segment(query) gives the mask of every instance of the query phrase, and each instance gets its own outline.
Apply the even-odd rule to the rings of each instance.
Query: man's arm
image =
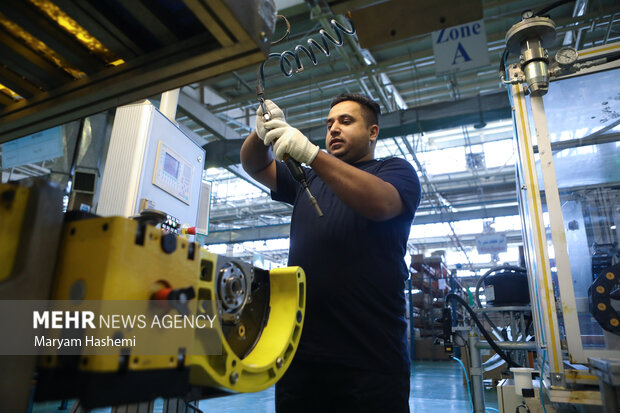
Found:
[[[378,177],[359,169],[323,152],[298,130],[289,126],[285,121],[273,120],[264,125],[270,129],[265,135],[265,142],[275,142],[274,147],[275,157],[279,160],[288,155],[300,162],[310,166],[334,192],[338,198],[358,213],[366,218],[377,221],[384,221],[395,217],[405,210],[404,203],[398,190],[390,183]]]
[[[366,218],[377,221],[384,221],[395,217],[404,211],[404,203],[397,189],[391,184],[376,176],[350,165],[327,153],[320,151],[310,166],[344,203]]]
[[[241,163],[245,171],[254,179],[274,191],[277,190],[276,167],[272,151],[269,146],[265,146],[263,141],[258,136],[255,130],[245,139],[240,152]]]

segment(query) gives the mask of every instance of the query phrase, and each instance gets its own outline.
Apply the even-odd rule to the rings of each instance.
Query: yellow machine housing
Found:
[[[23,226],[26,213],[26,208],[30,192],[28,188],[12,184],[2,184],[0,188],[0,240],[2,240],[2,248],[0,248],[0,282],[6,280],[12,274],[17,255],[20,237],[15,236]]]
[[[48,355],[39,357],[38,380],[35,398],[40,400],[78,397],[85,408],[142,401],[160,397],[208,396],[218,392],[253,392],[268,388],[281,378],[293,358],[301,335],[305,306],[305,274],[299,266],[266,271],[232,259],[211,253],[186,239],[134,220],[118,217],[92,217],[85,219],[67,220],[62,229],[51,295],[52,300],[64,300],[69,303],[128,301],[144,303],[143,311],[148,312],[155,293],[163,289],[193,289],[195,296],[187,305],[201,304],[199,312],[219,316],[209,331],[187,329],[164,331],[156,339],[165,342],[175,342],[176,350],[165,354],[133,354],[125,349],[119,349],[117,354],[68,356]],[[2,239],[12,239],[4,233],[27,233],[28,222],[22,218],[28,192],[17,187],[15,202],[11,203],[10,214],[2,212],[0,220],[11,225],[2,225]],[[16,248],[11,242],[2,245],[2,277],[8,277]],[[221,351],[205,355],[205,347],[215,333],[221,342]],[[111,328],[103,331],[86,331],[86,335],[128,335],[128,330]],[[169,308],[170,313],[179,312],[177,308]],[[238,304],[232,312],[230,302]]]

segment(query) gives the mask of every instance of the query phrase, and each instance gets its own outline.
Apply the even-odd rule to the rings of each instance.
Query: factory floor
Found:
[[[456,361],[412,362],[411,380],[410,407],[412,413],[434,412],[449,413],[471,413],[472,409],[469,401],[467,389],[463,384],[461,368]],[[252,412],[257,413],[274,413],[274,392],[272,388],[260,393],[237,395],[224,398],[201,401],[198,407],[205,413],[215,412],[220,413]],[[497,395],[494,388],[485,390],[485,406],[497,409]]]
[[[430,412],[455,413],[468,413],[472,411],[466,386],[463,385],[461,367],[455,361],[443,361],[439,362],[416,362],[412,363],[411,380],[410,407],[412,413]],[[200,401],[198,408],[205,413],[234,413],[241,412],[264,413],[271,413],[275,411],[274,402],[274,389],[271,388],[262,392],[236,395]],[[57,403],[45,403],[34,406],[33,413],[44,413],[59,412]],[[486,407],[497,409],[497,396],[494,388],[487,388],[485,395]],[[93,409],[90,413],[110,413],[109,409]],[[154,413],[162,412],[162,403],[156,403]]]

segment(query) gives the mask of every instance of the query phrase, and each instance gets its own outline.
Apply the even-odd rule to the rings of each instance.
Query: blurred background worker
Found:
[[[411,224],[420,201],[421,187],[416,173],[408,161],[398,158],[375,160],[374,153],[379,127],[380,107],[366,95],[342,94],[333,99],[327,121],[326,152],[322,151],[298,130],[287,124],[281,109],[269,100],[257,112],[257,130],[247,137],[241,149],[241,159],[244,169],[256,180],[271,189],[273,199],[294,205],[291,222],[289,264],[302,266],[307,276],[307,307],[301,341],[293,362],[281,381],[276,384],[276,407],[278,412],[296,412],[307,411],[408,412],[410,363],[407,346],[404,293],[407,270],[404,257]],[[291,175],[282,161],[290,157],[310,167],[305,169],[308,186],[325,216],[319,216],[302,186]]]

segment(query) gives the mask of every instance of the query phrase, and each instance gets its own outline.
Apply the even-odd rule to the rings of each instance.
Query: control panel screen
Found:
[[[153,184],[185,203],[190,205],[191,184],[191,180],[193,169],[191,165],[168,146],[161,141],[158,141],[157,155],[153,177]]]
[[[179,168],[180,163],[171,155],[167,152],[165,152],[164,169],[164,171],[168,172],[170,175],[176,179],[178,178],[178,174]]]

